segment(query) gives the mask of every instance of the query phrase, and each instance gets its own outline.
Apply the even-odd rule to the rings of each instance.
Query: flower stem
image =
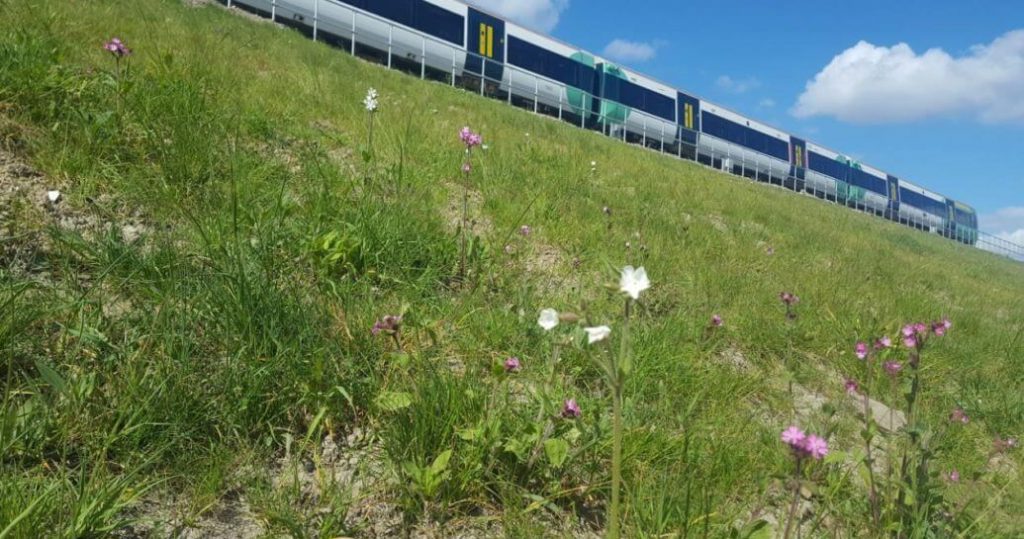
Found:
[[[629,336],[629,326],[631,301],[627,298],[625,302],[621,350],[619,361],[613,364],[611,369],[613,398],[613,440],[611,502],[608,519],[609,523],[608,538],[613,539],[619,539],[620,495],[622,469],[622,441],[623,433],[622,410],[622,399],[626,373],[623,367],[629,360],[630,349]]]
[[[784,539],[790,539],[793,524],[796,518],[796,515],[800,493],[800,482],[802,462],[801,458],[797,457],[796,469],[793,484],[793,496],[784,533]]]

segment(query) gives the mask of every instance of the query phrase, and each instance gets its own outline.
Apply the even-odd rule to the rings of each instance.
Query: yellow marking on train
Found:
[[[487,43],[486,39],[487,33],[487,25],[483,23],[480,24],[479,45],[479,52],[482,56],[487,54]]]
[[[488,43],[487,52],[487,57],[494,58],[494,30],[493,26],[488,26],[487,29],[488,38],[487,43]]]

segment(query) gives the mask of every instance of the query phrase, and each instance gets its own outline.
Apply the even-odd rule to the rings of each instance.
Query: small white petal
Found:
[[[57,202],[61,196],[61,192],[58,190],[51,190],[47,192],[47,196],[48,200],[52,203]]]
[[[650,282],[647,276],[645,269],[642,267],[635,269],[631,266],[626,266],[622,271],[620,282],[620,290],[628,295],[635,300],[639,298],[640,293],[650,288]]]
[[[559,321],[559,316],[557,311],[549,308],[541,311],[538,323],[545,331],[549,331],[558,325]]]
[[[584,330],[588,336],[588,344],[592,344],[604,340],[610,335],[611,331],[610,326],[597,326],[599,327],[584,328]]]

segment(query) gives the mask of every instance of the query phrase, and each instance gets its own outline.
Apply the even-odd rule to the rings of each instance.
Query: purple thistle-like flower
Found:
[[[921,337],[926,336],[930,329],[928,325],[920,322],[914,324],[914,330],[917,335]]]
[[[520,371],[521,365],[519,358],[513,356],[506,359],[504,363],[504,368],[507,373],[512,373]]]
[[[371,330],[372,335],[376,336],[383,332],[389,334],[395,334],[400,328],[402,316],[388,315],[375,322]]]
[[[958,407],[952,411],[950,417],[950,421],[965,424],[969,423],[970,419],[966,412],[962,408]]]
[[[874,346],[877,351],[882,349],[889,348],[892,346],[892,340],[887,336],[883,336],[875,342]]]
[[[847,393],[851,395],[859,395],[859,385],[854,379],[846,378],[844,382],[844,387]]]
[[[959,470],[953,469],[947,474],[947,478],[950,482],[954,483],[958,483],[960,480],[960,475],[958,471]]]
[[[901,371],[903,367],[901,363],[893,361],[889,361],[884,364],[884,369],[889,375],[894,377],[898,375]]]
[[[467,149],[471,149],[473,147],[482,145],[482,138],[479,134],[475,133],[467,126],[459,130],[459,139],[466,145]]]
[[[904,336],[902,341],[905,347],[910,348],[916,348],[918,345],[918,340],[916,336],[912,335],[910,336]]]
[[[914,336],[915,332],[914,325],[912,324],[908,324],[903,326],[901,330],[903,337],[910,337]]]
[[[466,162],[462,164],[461,170],[462,172],[467,175],[471,173],[472,169],[472,166],[470,162]]]
[[[868,355],[868,346],[865,342],[861,341],[856,344],[855,348],[855,352],[858,359],[864,360]]]
[[[787,305],[793,305],[799,303],[800,300],[799,297],[789,292],[781,292],[779,297],[782,302]]]
[[[803,431],[794,425],[789,427],[782,432],[781,436],[781,440],[785,443],[789,445],[794,449],[801,449],[807,437]]]
[[[575,399],[568,399],[564,401],[563,408],[561,414],[562,417],[568,419],[575,419],[581,417],[581,410],[578,404]]]
[[[528,225],[522,225],[519,230],[519,232],[522,236],[527,237],[531,235],[532,231],[531,227]]]
[[[103,48],[112,54],[118,59],[130,55],[132,51],[118,38],[114,37],[109,41],[104,44]]]
[[[722,327],[724,324],[723,318],[719,315],[718,314],[714,314],[711,318],[711,326],[716,327]]]
[[[809,455],[816,460],[820,460],[828,454],[829,450],[828,445],[826,440],[815,435],[809,435],[803,443],[803,450]]]

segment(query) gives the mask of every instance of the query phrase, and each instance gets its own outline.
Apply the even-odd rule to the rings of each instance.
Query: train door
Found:
[[[700,129],[700,105],[699,100],[694,97],[682,93],[678,93],[677,98],[678,138],[685,147],[695,152],[698,140],[698,136]]]
[[[505,61],[505,21],[470,8],[468,17],[467,50],[469,54],[466,61],[466,70],[476,74],[481,74],[482,65],[486,63],[486,70],[484,74],[491,83],[500,83],[503,79],[503,65]]]
[[[790,146],[790,176],[802,182],[806,180],[806,171],[808,164],[808,159],[806,145],[806,141],[795,137],[791,137]]]
[[[943,228],[945,237],[952,238],[956,237],[956,223],[955,219],[956,215],[955,210],[955,202],[950,199],[946,199],[945,202],[946,210],[945,223]]]
[[[899,179],[891,175],[887,175],[888,191],[888,205],[886,215],[890,220],[898,221],[900,212]]]

